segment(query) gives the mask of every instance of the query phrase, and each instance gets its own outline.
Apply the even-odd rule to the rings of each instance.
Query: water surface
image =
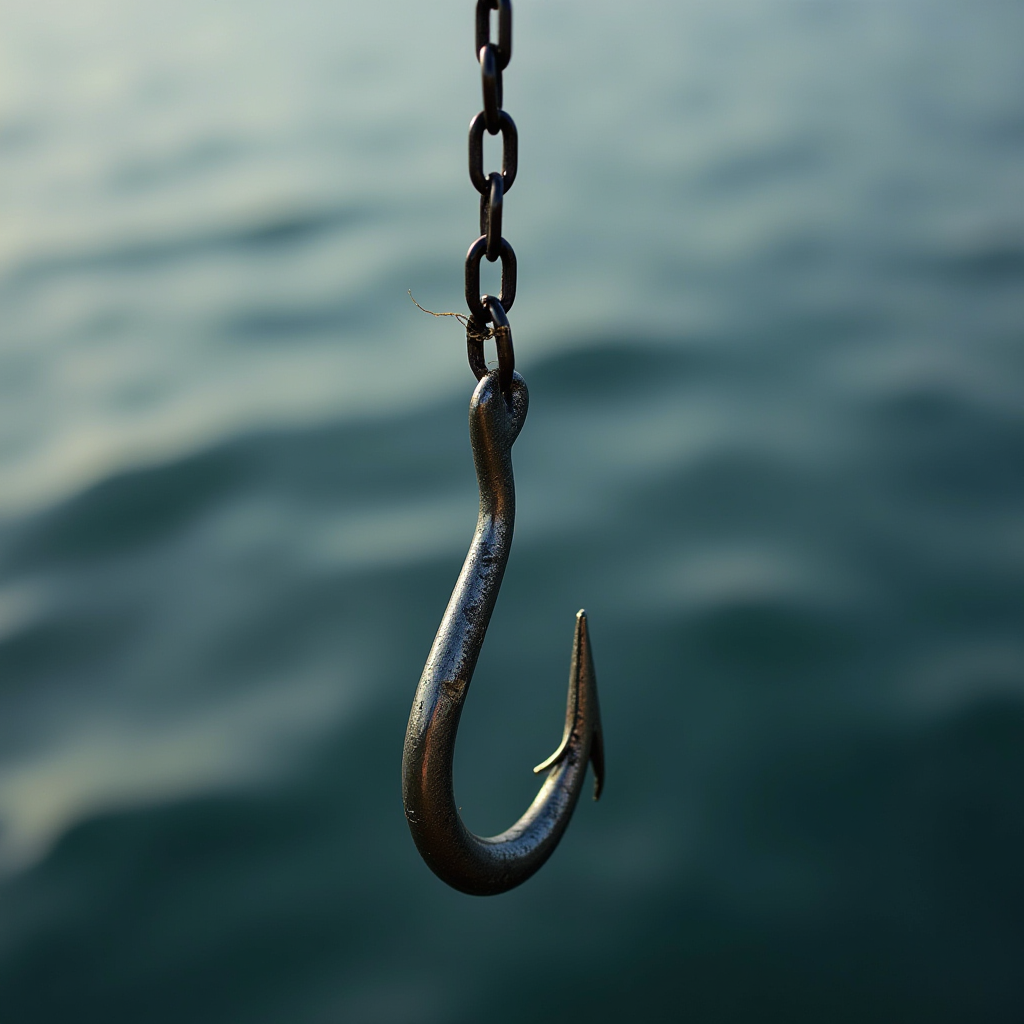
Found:
[[[475,234],[477,201],[465,173],[465,127],[478,105],[471,4],[8,2],[0,7],[0,303],[0,1018],[10,1022],[392,1024],[589,1020],[1015,1022],[1024,1011],[1024,636],[1024,70],[1020,3],[822,0],[669,4],[519,0],[504,103],[520,127],[520,171],[504,219],[521,268],[512,326],[532,409],[515,451],[520,514],[512,560],[460,733],[456,785],[466,821],[483,834],[504,830],[533,796],[533,766],[558,742],[574,611],[585,604],[591,617],[606,734],[609,784],[599,805],[583,802],[557,855],[527,887],[488,901],[449,892],[419,861],[401,814],[399,768],[408,702],[473,529],[476,497],[465,419],[472,382],[457,324],[418,313],[406,292],[433,310],[461,310],[462,255]]]

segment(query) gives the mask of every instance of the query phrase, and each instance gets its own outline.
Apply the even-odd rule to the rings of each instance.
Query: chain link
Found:
[[[500,381],[506,395],[511,387],[514,365],[514,351],[507,313],[513,305],[516,293],[517,263],[514,250],[502,236],[502,216],[504,196],[514,184],[518,162],[518,133],[512,118],[502,109],[503,93],[502,73],[510,61],[512,50],[512,19],[511,0],[476,0],[476,53],[481,69],[483,108],[471,121],[468,142],[469,179],[480,194],[480,235],[468,249],[465,267],[466,299],[470,314],[467,330],[467,346],[470,365],[478,380],[488,373],[483,350],[484,339],[493,335],[497,343]],[[501,292],[499,297],[480,294],[480,261],[485,257],[490,262],[501,261]],[[485,174],[483,166],[483,136],[485,129],[491,136],[500,134],[502,139],[502,171]],[[498,11],[498,41],[490,41],[492,10]]]
[[[503,84],[502,73],[497,61],[497,48],[493,43],[489,43],[479,51],[481,70],[484,111],[484,122],[488,132],[493,135],[499,131],[503,94]]]
[[[478,57],[482,48],[490,44],[490,11],[498,10],[498,34],[497,53],[501,70],[508,66],[512,52],[512,21],[511,0],[478,0],[476,8],[476,46],[475,51]]]
[[[471,315],[471,320],[480,325],[490,322],[491,318],[485,310],[488,296],[480,296],[480,262],[486,253],[488,239],[486,234],[477,238],[468,251],[465,266],[465,281],[466,299]],[[517,274],[517,260],[511,245],[502,237],[499,244],[499,257],[501,261],[501,289],[499,300],[506,313],[511,309],[516,296]]]
[[[503,176],[498,172],[492,172],[489,178],[490,187],[487,193],[480,195],[480,232],[487,237],[485,256],[489,262],[494,262],[500,255],[504,185]]]
[[[489,189],[488,177],[483,172],[483,134],[486,126],[485,112],[481,111],[471,121],[469,130],[468,161],[470,179],[477,191],[484,195]],[[510,190],[516,178],[518,163],[518,132],[512,119],[505,111],[499,111],[498,128],[502,136],[502,174],[505,194]]]

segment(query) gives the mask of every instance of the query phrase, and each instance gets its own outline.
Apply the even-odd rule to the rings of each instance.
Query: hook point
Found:
[[[558,747],[552,755],[533,768],[533,773],[538,774],[551,769],[563,760],[569,751],[578,716],[581,687],[589,689],[585,700],[596,700],[596,694],[592,656],[590,652],[586,610],[581,608],[576,614],[567,717],[563,737]],[[595,782],[595,800],[599,798],[603,783],[603,746],[600,735],[599,719],[594,735],[590,759],[594,770]]]

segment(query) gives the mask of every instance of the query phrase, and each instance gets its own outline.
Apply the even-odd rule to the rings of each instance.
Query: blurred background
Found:
[[[413,690],[473,531],[477,499],[465,417],[473,382],[459,325],[415,309],[462,310],[462,259],[477,230],[477,197],[465,173],[465,127],[480,105],[471,2],[3,0],[0,10],[0,1019],[6,1024],[330,1024],[623,1021],[1014,1022],[1024,1019],[1024,153],[1024,5],[994,0],[717,0],[713,2],[518,0],[504,105],[520,127],[520,170],[504,218],[521,270],[512,324],[532,411],[515,451],[520,514],[512,560],[460,731],[456,788],[468,825],[486,835],[508,827],[536,791],[531,769],[560,739],[574,611],[589,609],[605,724],[609,782],[599,805],[584,799],[555,858],[524,888],[487,900],[451,892],[418,859],[399,798],[401,747]]]

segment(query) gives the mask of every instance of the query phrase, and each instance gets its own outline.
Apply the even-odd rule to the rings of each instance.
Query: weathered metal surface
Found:
[[[582,610],[577,615],[563,740],[554,754],[534,770],[549,774],[529,809],[510,829],[486,839],[470,832],[461,821],[453,791],[453,760],[459,720],[505,570],[514,532],[515,494],[511,450],[526,418],[529,392],[520,374],[513,373],[507,399],[497,370],[487,374],[477,385],[470,404],[470,435],[480,493],[480,509],[476,532],[417,688],[407,730],[403,762],[403,793],[406,815],[415,843],[428,865],[443,881],[464,892],[477,895],[497,894],[517,886],[537,871],[553,852],[567,826],[583,786],[588,761],[594,767],[596,800],[603,784],[603,748],[597,690],[586,615]]]

